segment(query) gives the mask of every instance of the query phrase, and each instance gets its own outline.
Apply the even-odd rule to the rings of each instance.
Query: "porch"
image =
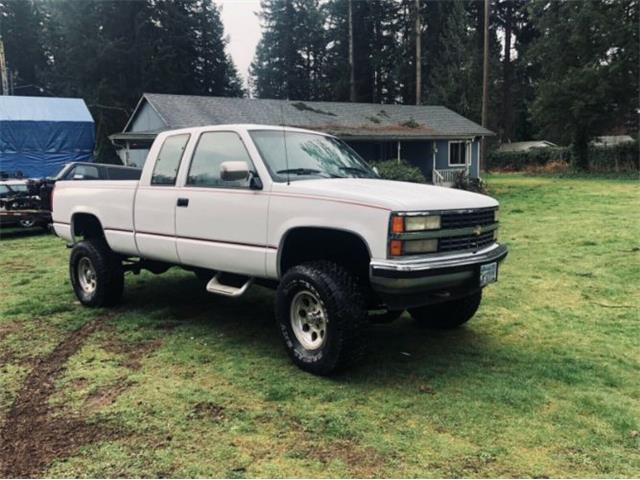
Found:
[[[470,166],[468,164],[462,167],[443,169],[433,169],[432,172],[431,182],[433,185],[447,187],[452,187],[455,183],[458,176],[462,171],[467,177],[470,173]]]
[[[440,186],[449,187],[453,186],[460,172],[472,177],[478,177],[478,163],[479,145],[478,138],[462,138],[391,141],[358,141],[344,138],[346,142],[367,161],[406,161],[414,166],[419,168],[429,183]]]

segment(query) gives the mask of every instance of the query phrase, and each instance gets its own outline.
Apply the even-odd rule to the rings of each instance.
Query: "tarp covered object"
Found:
[[[26,177],[35,178],[53,175],[59,171],[65,163],[76,161],[91,161],[95,142],[95,127],[91,115],[82,99],[39,97],[0,96],[0,170],[11,173],[21,171]]]

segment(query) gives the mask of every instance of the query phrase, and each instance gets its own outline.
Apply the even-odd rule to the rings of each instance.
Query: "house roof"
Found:
[[[439,106],[392,105],[362,103],[332,102],[317,102],[178,95],[145,93],[124,130],[123,135],[155,132],[136,132],[134,128],[136,117],[146,103],[154,110],[168,129],[217,124],[251,123],[284,125],[322,131],[344,138],[359,139],[408,139],[453,138],[494,135],[490,131],[445,107]]]
[[[595,138],[592,142],[593,144],[598,146],[617,145],[625,143],[633,142],[634,138],[629,135],[608,135],[606,136],[600,136]]]
[[[528,141],[505,143],[498,147],[498,151],[503,152],[510,152],[527,151],[533,148],[538,148],[557,147],[557,145],[551,142],[544,140],[537,140],[533,141]]]
[[[16,96],[0,96],[0,121],[6,122],[7,121],[16,122],[25,121],[68,122],[87,122],[94,123],[93,119],[86,105],[82,99],[76,98],[40,97]]]

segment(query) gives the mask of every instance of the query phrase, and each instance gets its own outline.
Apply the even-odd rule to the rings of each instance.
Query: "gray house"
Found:
[[[494,133],[448,109],[440,106],[389,105],[361,103],[320,102],[151,94],[144,94],[122,132],[110,137],[125,165],[143,166],[150,145],[157,134],[165,130],[195,126],[242,123],[283,125],[321,131],[337,136],[346,142],[368,161],[403,159],[417,166],[435,184],[450,185],[458,171],[464,170],[474,177],[478,177],[479,139]]]

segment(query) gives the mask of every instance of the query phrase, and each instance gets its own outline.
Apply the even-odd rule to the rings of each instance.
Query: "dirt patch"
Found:
[[[16,322],[8,322],[0,324],[0,337],[3,337],[10,334],[20,330],[22,327],[21,323]]]
[[[102,344],[105,351],[126,357],[121,362],[122,366],[131,370],[137,370],[141,368],[143,359],[159,347],[162,343],[161,339],[157,339],[141,342],[128,342],[117,339],[117,337],[112,337]]]
[[[84,406],[90,410],[96,410],[104,407],[113,404],[122,393],[131,387],[135,383],[122,378],[120,381],[106,387],[99,389],[88,396],[85,401]]]
[[[217,423],[223,421],[225,418],[225,410],[223,406],[217,405],[210,402],[200,402],[194,406],[192,413],[191,412],[190,417],[194,417],[203,420],[208,420],[213,421]]]
[[[72,415],[63,415],[54,418],[48,403],[48,399],[54,391],[56,378],[61,375],[69,358],[78,351],[88,337],[101,327],[105,318],[101,317],[86,324],[65,338],[50,354],[35,361],[34,367],[25,380],[6,418],[0,434],[0,477],[33,477],[43,472],[53,459],[63,457],[80,447],[106,437],[114,432],[109,432],[103,426],[87,423],[80,418]]]
[[[327,445],[320,446],[316,444],[308,445],[303,446],[303,450],[308,457],[315,459],[325,464],[338,460],[345,464],[349,468],[351,476],[358,478],[366,478],[379,477],[383,476],[383,468],[387,463],[388,459],[383,458],[379,453],[372,449],[362,447],[351,441],[337,441]]]

